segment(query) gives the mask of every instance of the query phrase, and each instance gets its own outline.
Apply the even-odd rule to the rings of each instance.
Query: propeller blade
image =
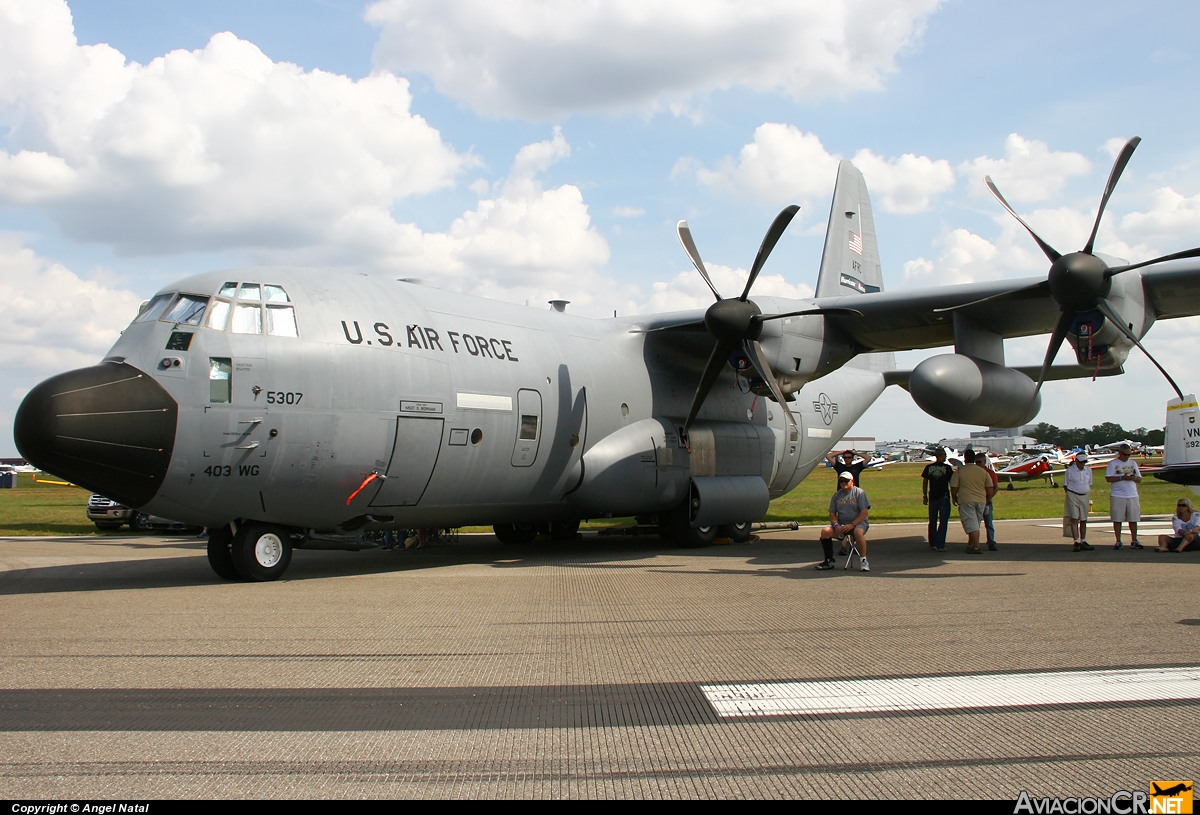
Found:
[[[1108,278],[1118,274],[1134,269],[1166,261],[1196,257],[1200,257],[1200,248],[1195,248],[1160,257],[1150,260],[1124,266],[1110,268],[1105,273]]]
[[[1086,254],[1091,254],[1101,218],[1111,195],[1134,151],[1140,143],[1140,137],[1135,136],[1126,142],[1115,161],[1102,197],[1091,234],[1085,246],[1081,251]]]
[[[1105,316],[1112,323],[1142,351],[1166,378],[1181,400],[1183,399],[1183,395],[1179,387],[1174,380],[1142,344],[1136,336],[1106,300],[1101,299],[1097,304],[1098,308]]]
[[[1030,402],[1030,407],[1036,399],[1045,380],[1049,370],[1065,338],[1067,332],[1075,318],[1075,311],[1063,311],[1053,331],[1039,375],[1033,396]]]
[[[771,392],[792,425],[798,427],[795,420],[787,406],[786,399],[780,389],[777,381],[762,350],[761,344],[756,340],[745,340],[743,344],[743,350],[747,353],[762,379],[766,382]]]
[[[1053,262],[1060,258],[1061,254],[1039,237],[1032,229],[1015,211],[1004,198],[990,177],[985,175],[984,180],[989,189],[1006,210],[1026,229],[1049,259]]]
[[[680,241],[693,264],[718,301],[723,299],[716,289],[709,276],[694,242],[691,232],[686,220],[680,220],[677,224],[677,233]]]
[[[752,286],[770,254],[799,209],[798,205],[789,205],[778,214],[765,235],[757,254],[744,290],[738,299],[745,303]]]
[[[830,307],[826,308],[814,308],[792,312],[766,315],[756,315],[753,320],[760,323],[764,321],[784,318],[796,316],[819,315],[823,315],[864,316],[862,312],[856,309],[844,307]]]
[[[1016,299],[1021,295],[1031,292],[1038,291],[1045,293],[1049,291],[1048,281],[1040,281],[1039,283],[1013,290],[1004,292],[959,305],[933,309],[933,313],[951,312],[989,302],[1003,301],[1009,299]]]
[[[700,411],[705,399],[722,370],[727,363],[729,356],[736,346],[724,344],[718,341],[715,345],[704,370],[683,427],[685,433]]]

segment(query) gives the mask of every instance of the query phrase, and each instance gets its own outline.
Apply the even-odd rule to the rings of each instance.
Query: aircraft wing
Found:
[[[862,352],[895,351],[952,345],[954,341],[952,312],[943,309],[966,306],[961,310],[975,322],[1006,338],[1051,333],[1059,316],[1059,309],[1051,298],[1044,276],[905,290],[896,290],[818,298],[815,304],[827,308],[838,307],[855,309],[863,314],[830,314],[826,319],[859,345]],[[1190,260],[1164,263],[1149,269],[1140,270],[1148,305],[1159,319],[1200,314],[1200,261]],[[1024,289],[1012,297],[969,305],[977,301]]]

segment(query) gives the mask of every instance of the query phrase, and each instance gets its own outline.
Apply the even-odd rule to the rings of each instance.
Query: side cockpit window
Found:
[[[135,319],[135,322],[149,322],[158,319],[162,314],[173,297],[174,293],[156,295],[153,299],[149,301],[145,307]]]
[[[295,308],[282,285],[231,281],[221,286],[209,312],[205,326],[216,331],[229,331],[236,334],[264,334],[283,337],[299,337]]]

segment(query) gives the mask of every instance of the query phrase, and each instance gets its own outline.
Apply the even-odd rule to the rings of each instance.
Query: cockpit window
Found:
[[[227,324],[232,304],[228,301],[220,299],[214,299],[212,306],[205,324],[208,328],[223,332]]]
[[[241,300],[252,300],[257,301],[261,299],[260,292],[260,285],[255,283],[242,283],[238,297]]]
[[[289,297],[281,286],[276,285],[266,284],[264,287],[264,297],[265,301],[273,303],[285,303],[290,302]]]
[[[297,337],[298,332],[294,310],[293,306],[267,305],[267,333],[274,336]]]
[[[160,320],[178,324],[199,325],[202,319],[204,310],[208,303],[209,298],[195,295],[182,294],[166,312]]]
[[[220,289],[217,296],[226,297],[232,299],[235,297],[237,289],[237,281],[225,282]]]
[[[148,304],[135,320],[135,322],[147,322],[155,320],[160,316],[167,305],[174,296],[174,293],[156,295]]]
[[[232,326],[232,333],[241,334],[263,334],[261,307],[257,304],[248,304],[238,303],[235,309]]]

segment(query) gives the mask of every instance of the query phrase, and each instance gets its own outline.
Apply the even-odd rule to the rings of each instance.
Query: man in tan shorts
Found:
[[[972,460],[967,462],[956,471],[950,482],[950,490],[952,502],[959,507],[960,520],[968,538],[967,554],[981,554],[982,550],[979,545],[980,529],[985,514],[987,502],[996,492],[990,473]]]

